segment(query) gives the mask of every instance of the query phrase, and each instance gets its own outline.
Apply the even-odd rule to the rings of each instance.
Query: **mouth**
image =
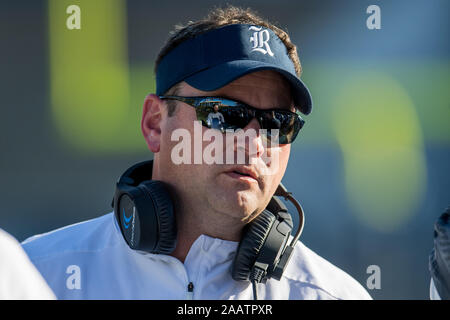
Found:
[[[239,167],[235,167],[224,173],[227,175],[232,178],[237,179],[243,181],[254,182],[258,182],[258,177],[257,173],[253,169],[246,167],[241,166]]]

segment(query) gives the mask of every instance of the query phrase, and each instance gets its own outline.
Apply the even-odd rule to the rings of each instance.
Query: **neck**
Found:
[[[189,206],[183,206],[184,210],[180,208],[182,206],[176,206],[177,236],[177,244],[175,250],[170,254],[184,263],[187,255],[192,245],[199,236],[203,234],[215,238],[232,241],[240,241],[243,227],[243,222],[229,219],[224,219],[223,215],[215,213],[202,214],[200,209],[189,209]]]

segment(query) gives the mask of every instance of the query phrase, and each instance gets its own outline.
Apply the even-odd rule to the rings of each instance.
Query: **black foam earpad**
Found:
[[[261,214],[245,227],[243,235],[236,253],[232,269],[232,278],[237,281],[249,280],[251,269],[262,247],[273,224],[276,220],[276,218],[272,213],[265,209]]]
[[[173,207],[169,192],[162,181],[148,180],[140,183],[139,188],[141,188],[151,200],[155,209],[158,227],[157,243],[156,243],[152,253],[165,254],[169,254],[176,248],[177,233]],[[152,230],[149,228],[142,231],[147,230]]]

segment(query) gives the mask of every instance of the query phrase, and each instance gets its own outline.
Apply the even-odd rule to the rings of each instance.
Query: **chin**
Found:
[[[247,190],[245,191],[239,191],[231,193],[229,191],[221,196],[217,200],[213,202],[218,211],[220,211],[235,218],[238,218],[243,221],[247,220],[257,212],[261,202],[261,197],[257,197],[259,196],[253,192]]]

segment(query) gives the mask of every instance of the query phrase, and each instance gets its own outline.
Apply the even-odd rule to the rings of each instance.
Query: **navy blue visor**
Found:
[[[247,74],[258,71],[267,70],[275,70],[284,76],[290,84],[295,106],[304,114],[310,114],[312,107],[312,100],[308,89],[296,74],[294,64],[288,55],[287,50],[283,42],[271,29],[247,24],[233,24],[206,32],[195,37],[184,41],[167,53],[162,59],[157,67],[156,82],[156,95],[163,95],[173,86],[183,80],[196,89],[204,91],[214,91]]]

